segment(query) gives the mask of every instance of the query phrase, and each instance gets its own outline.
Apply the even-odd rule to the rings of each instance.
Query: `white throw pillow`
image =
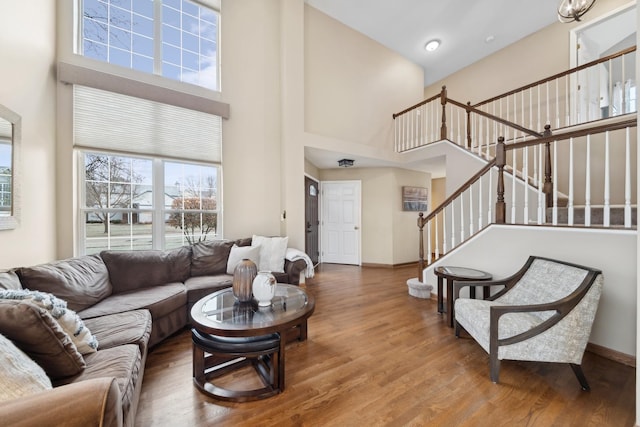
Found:
[[[0,401],[4,401],[32,394],[41,391],[51,389],[52,385],[44,370],[40,366],[14,345],[12,341],[0,334],[0,366],[3,366],[0,370]]]
[[[252,246],[260,246],[260,262],[258,265],[258,271],[268,271],[281,273],[284,272],[284,268],[285,256],[288,244],[288,237],[269,237],[253,235],[252,240]]]
[[[256,267],[258,267],[260,262],[260,247],[252,246],[238,246],[234,244],[231,249],[228,260],[227,265],[227,274],[234,274],[234,271],[238,263],[244,259],[248,259],[252,261],[256,264]]]
[[[43,308],[47,310],[73,342],[81,354],[86,354],[96,352],[98,347],[98,342],[96,338],[84,324],[80,317],[72,310],[67,308],[67,302],[60,299],[49,293],[37,291],[31,291],[26,288],[21,290],[0,290],[0,299],[24,300]]]

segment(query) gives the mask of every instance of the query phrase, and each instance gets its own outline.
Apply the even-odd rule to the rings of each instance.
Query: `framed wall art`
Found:
[[[428,208],[428,189],[424,187],[404,186],[402,188],[402,199],[403,211],[420,211],[425,212]]]

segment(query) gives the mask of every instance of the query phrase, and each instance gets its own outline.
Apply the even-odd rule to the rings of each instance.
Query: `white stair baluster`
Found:
[[[529,196],[530,188],[529,184],[528,167],[528,157],[529,147],[524,147],[523,152],[523,168],[524,190],[524,203],[523,220],[523,224],[528,224],[529,220]],[[522,139],[525,141],[526,137],[523,133]]]
[[[437,213],[434,217],[435,225],[435,239],[434,237],[435,243],[435,252],[434,261],[438,259],[440,255],[439,246],[439,240],[438,219],[438,215]]]
[[[479,178],[478,187],[478,230],[481,230],[483,227],[483,208],[482,204],[483,196],[483,192],[482,188],[483,186],[482,177]],[[489,170],[489,174],[491,174],[491,170]]]
[[[584,219],[584,225],[588,228],[591,224],[591,186],[590,181],[591,169],[590,162],[591,152],[590,148],[591,144],[591,134],[587,135],[586,150],[586,169],[585,196]]]
[[[625,228],[630,228],[632,223],[631,195],[631,181],[630,138],[630,129],[628,126],[625,130],[625,196],[624,219],[624,224]]]
[[[442,253],[445,254],[447,253],[447,238],[448,240],[447,231],[446,223],[447,225],[446,216],[446,206],[443,210],[443,244]]]
[[[605,152],[604,191],[603,225],[605,227],[610,227],[610,137],[609,139],[610,133],[608,130],[605,134]]]
[[[455,201],[454,199],[451,203],[451,222],[450,220],[451,228],[451,242],[450,240],[451,246],[450,244],[451,249],[455,248],[455,229],[456,225],[455,216]]]
[[[469,236],[472,236],[474,232],[474,221],[473,200],[473,187],[472,185],[469,189]]]
[[[567,209],[568,215],[568,225],[571,226],[574,224],[574,139],[570,137],[569,146],[569,188]]]
[[[465,238],[465,230],[464,211],[465,213],[464,206],[464,193],[465,192],[461,193],[459,197],[460,203],[460,238],[459,243],[460,243],[464,242]]]
[[[431,264],[432,260],[432,254],[431,233],[431,228],[432,224],[430,223],[433,221],[429,220],[427,224],[427,251],[426,255],[427,259],[427,265]]]
[[[516,223],[516,196],[517,192],[516,185],[517,162],[516,153],[517,150],[512,150],[512,171],[511,206],[511,223],[514,224]]]

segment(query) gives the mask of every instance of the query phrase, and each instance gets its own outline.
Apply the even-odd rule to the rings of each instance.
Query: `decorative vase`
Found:
[[[271,305],[271,301],[275,295],[276,287],[276,280],[273,274],[269,271],[259,271],[253,282],[253,294],[258,302],[258,305],[263,307]]]
[[[252,285],[257,273],[257,268],[255,263],[248,259],[244,259],[239,263],[238,263],[234,270],[232,290],[234,296],[238,301],[243,302],[251,301],[252,297]]]

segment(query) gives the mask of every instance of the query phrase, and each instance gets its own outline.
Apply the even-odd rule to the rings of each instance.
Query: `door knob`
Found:
[[[358,230],[360,228],[358,226],[354,226],[354,230]]]

